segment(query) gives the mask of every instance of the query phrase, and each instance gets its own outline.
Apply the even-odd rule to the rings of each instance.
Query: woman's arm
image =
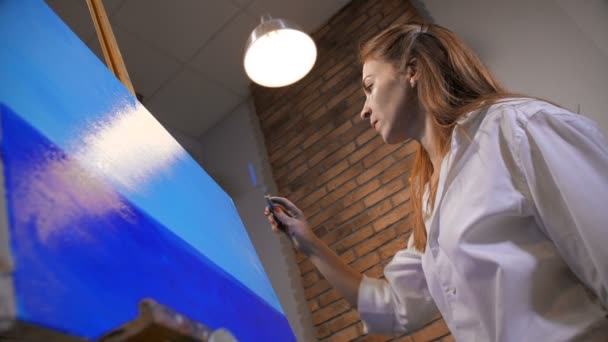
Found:
[[[301,210],[288,200],[284,198],[277,197],[273,197],[272,200],[279,204],[275,209],[277,217],[286,227],[285,233],[288,235],[297,249],[308,257],[326,279],[353,307],[357,307],[358,290],[362,277],[362,275],[347,264],[332,250],[312,232]],[[272,216],[266,211],[275,232],[280,232]],[[290,215],[286,214],[282,208],[285,208]]]
[[[386,333],[414,331],[430,321],[438,311],[427,287],[421,264],[421,254],[413,249],[411,237],[407,249],[400,251],[386,267],[384,273],[387,280],[370,278],[364,276],[345,263],[324,243],[313,234],[301,211],[289,201],[283,198],[274,197],[273,201],[280,204],[284,209],[277,210],[277,217],[285,226],[284,233],[289,236],[297,249],[309,257],[314,264],[333,287],[354,307],[358,310],[368,332],[373,333]],[[269,218],[275,232],[281,233],[267,208],[265,213]]]
[[[594,123],[584,117],[565,112],[553,114],[538,112],[531,117],[521,132],[518,156],[531,199],[542,228],[555,245],[565,261],[582,282],[595,293],[604,306],[608,308],[608,147],[602,134]]]
[[[311,261],[335,289],[349,302],[352,307],[356,308],[358,300],[358,291],[362,278],[362,274],[355,270],[345,262],[323,242],[319,241],[318,245],[315,247],[315,251],[310,257]]]

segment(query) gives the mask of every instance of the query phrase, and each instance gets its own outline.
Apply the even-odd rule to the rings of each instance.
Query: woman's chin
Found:
[[[403,137],[389,135],[381,134],[381,136],[383,140],[385,143],[390,145],[394,144],[398,144],[406,140],[408,140]]]

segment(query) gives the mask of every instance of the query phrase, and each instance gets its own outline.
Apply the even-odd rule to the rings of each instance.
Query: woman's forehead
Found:
[[[395,70],[394,64],[381,60],[377,59],[370,59],[365,61],[363,65],[362,72],[362,77],[364,78],[370,75],[387,72],[391,72]]]

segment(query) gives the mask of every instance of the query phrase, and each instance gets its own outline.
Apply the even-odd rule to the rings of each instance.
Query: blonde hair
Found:
[[[362,45],[360,52],[360,59],[363,63],[371,58],[392,63],[401,72],[405,72],[406,68],[414,63],[419,77],[417,84],[417,93],[423,110],[431,115],[436,139],[433,143],[439,147],[442,157],[449,151],[452,133],[458,119],[468,112],[488,106],[499,100],[515,96],[519,96],[507,92],[473,52],[452,32],[438,25],[430,24],[409,23],[396,25],[383,31]],[[437,181],[431,182],[433,166],[427,153],[419,144],[415,157],[410,179],[411,200],[413,205],[414,231],[414,247],[421,251],[425,250],[427,238],[422,207],[425,185],[429,183],[429,195],[427,201],[427,208],[433,208],[437,189]]]

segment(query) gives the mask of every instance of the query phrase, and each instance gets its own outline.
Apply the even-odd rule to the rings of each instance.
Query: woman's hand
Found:
[[[295,248],[307,256],[314,254],[320,241],[312,231],[302,211],[291,202],[285,198],[279,197],[271,197],[270,199],[275,205],[275,211],[276,217],[283,225],[284,231],[293,243]],[[264,212],[272,226],[273,231],[278,234],[280,231],[278,224],[267,206]]]
[[[357,307],[358,290],[362,279],[362,274],[357,271],[347,264],[332,250],[315,235],[310,228],[301,210],[288,200],[280,197],[270,197],[271,201],[274,203],[275,211],[278,220],[282,222],[285,232],[290,238],[295,248],[310,258],[311,261],[323,275],[353,307]],[[272,229],[276,234],[281,232],[268,207],[266,207],[265,214],[272,225]]]

